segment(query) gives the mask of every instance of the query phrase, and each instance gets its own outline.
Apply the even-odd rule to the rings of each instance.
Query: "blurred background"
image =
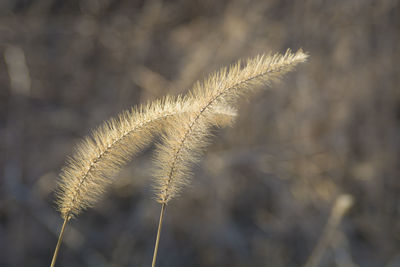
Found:
[[[280,83],[241,103],[240,116],[232,128],[218,130],[202,161],[195,167],[192,185],[168,205],[159,249],[158,266],[400,266],[400,66],[400,3],[394,0],[285,1],[279,0],[258,1],[246,0],[222,1],[101,0],[71,1],[49,0],[1,0],[0,8],[0,266],[49,266],[62,222],[53,202],[57,176],[77,140],[103,121],[132,106],[170,94],[174,95],[188,91],[194,82],[222,66],[265,52],[283,52],[288,48],[295,50],[302,48],[310,54],[309,62],[300,66]],[[119,175],[104,198],[93,208],[83,213],[69,224],[56,266],[150,266],[160,207],[154,200],[150,179],[153,145],[138,156]]]

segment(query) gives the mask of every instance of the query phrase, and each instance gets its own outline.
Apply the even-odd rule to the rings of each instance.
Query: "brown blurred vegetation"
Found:
[[[312,0],[307,1],[251,0],[220,1],[98,0],[77,1],[43,0],[2,0],[0,7],[0,266],[48,266],[62,221],[53,204],[55,182],[59,171],[77,139],[89,133],[90,129],[121,110],[165,95],[185,92],[197,80],[222,66],[259,53],[304,48],[312,57],[281,83],[244,102],[236,126],[218,131],[202,162],[196,168],[192,186],[168,206],[161,240],[158,266],[303,266],[322,237],[335,200],[342,194],[349,194],[355,203],[339,220],[322,250],[318,266],[400,266],[400,92],[399,88],[400,36],[400,1],[344,0],[334,1]],[[121,173],[107,195],[97,206],[78,217],[68,227],[57,266],[150,266],[159,207],[153,199],[150,183],[151,155],[153,148],[149,148]]]

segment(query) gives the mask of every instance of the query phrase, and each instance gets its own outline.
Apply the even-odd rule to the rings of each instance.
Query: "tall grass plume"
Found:
[[[300,50],[293,54],[288,50],[284,55],[277,54],[270,56],[263,55],[247,60],[243,65],[240,61],[228,68],[224,68],[213,74],[202,83],[198,82],[189,94],[190,97],[198,100],[193,108],[193,113],[184,114],[177,119],[173,120],[163,136],[161,144],[156,151],[155,164],[157,168],[154,174],[157,199],[162,204],[160,219],[152,265],[155,266],[161,226],[166,204],[177,195],[185,185],[189,182],[191,165],[198,161],[207,144],[211,126],[220,124],[218,120],[212,115],[217,107],[233,107],[241,96],[249,97],[253,91],[280,79],[298,64],[304,62],[309,56]]]
[[[179,96],[175,98],[167,97],[144,106],[123,112],[116,117],[105,122],[77,144],[74,150],[74,154],[68,159],[60,174],[59,185],[56,195],[58,208],[64,221],[52,260],[51,266],[54,266],[62,240],[67,222],[84,210],[94,205],[103,194],[108,184],[112,182],[113,178],[120,168],[149,143],[154,135],[160,133],[163,126],[169,119],[180,114],[192,113],[194,99]],[[235,114],[228,111],[215,111],[214,116],[222,122]]]

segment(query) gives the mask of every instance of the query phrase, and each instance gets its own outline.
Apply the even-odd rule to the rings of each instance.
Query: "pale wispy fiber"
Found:
[[[156,153],[155,162],[158,168],[155,172],[155,188],[157,191],[157,200],[161,203],[165,204],[178,194],[183,186],[188,183],[190,175],[190,165],[197,161],[207,143],[211,125],[219,124],[218,120],[212,115],[217,108],[219,109],[234,106],[239,97],[244,96],[249,96],[253,90],[260,88],[264,85],[280,79],[283,75],[291,70],[298,64],[306,61],[308,55],[304,53],[300,50],[295,53],[291,53],[289,49],[284,55],[277,54],[270,56],[263,55],[247,60],[245,64],[239,62],[229,68],[225,68],[211,75],[208,79],[201,83],[197,83],[189,94],[190,98],[197,99],[197,101],[193,106],[193,112],[174,118],[163,136],[162,144],[158,146]]]

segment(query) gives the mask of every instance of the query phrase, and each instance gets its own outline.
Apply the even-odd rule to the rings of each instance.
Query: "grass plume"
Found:
[[[75,148],[74,154],[67,160],[67,164],[62,170],[60,175],[57,205],[63,218],[74,217],[83,210],[94,205],[95,203],[103,193],[106,186],[112,181],[112,177],[118,172],[123,165],[131,159],[133,155],[139,151],[150,142],[154,133],[160,131],[165,120],[173,115],[183,112],[188,109],[187,103],[180,98],[174,100],[170,98],[163,99],[138,108],[123,112],[116,117],[107,121],[91,133],[91,135],[83,139]]]
[[[243,65],[240,61],[229,68],[224,68],[212,75],[202,83],[197,83],[189,94],[189,97],[198,100],[193,107],[193,112],[182,115],[171,121],[162,138],[163,143],[159,145],[156,152],[155,163],[158,168],[155,172],[155,188],[157,192],[157,199],[161,204],[161,210],[152,263],[152,267],[155,267],[162,224],[167,203],[180,193],[181,189],[189,182],[191,165],[198,161],[207,144],[211,126],[221,124],[212,114],[218,109],[234,106],[238,99],[242,96],[249,96],[252,91],[281,78],[298,64],[304,62],[308,56],[300,50],[293,54],[288,50],[284,55],[276,54],[272,56],[259,56],[249,60]]]
[[[93,206],[103,194],[107,185],[112,182],[113,178],[120,168],[149,143],[154,135],[160,133],[166,122],[174,116],[192,112],[193,104],[196,100],[192,98],[180,96],[176,98],[167,97],[163,99],[138,108],[123,112],[116,117],[105,122],[77,145],[73,155],[67,160],[67,164],[61,171],[57,196],[57,204],[64,222],[53,258],[51,266],[54,266],[67,222],[72,218],[77,216],[81,211]],[[229,109],[217,109],[213,116],[222,123],[228,122],[230,117],[236,114]]]
[[[202,83],[197,83],[189,94],[190,97],[198,100],[193,107],[193,112],[185,114],[172,121],[170,127],[167,127],[166,132],[163,137],[163,143],[158,148],[155,161],[158,168],[155,174],[155,187],[157,191],[157,198],[160,203],[166,203],[179,193],[182,187],[187,183],[190,176],[190,165],[198,160],[202,151],[207,144],[207,138],[209,135],[209,129],[211,125],[220,124],[213,114],[217,108],[233,106],[241,96],[249,96],[254,89],[261,88],[261,85],[268,84],[281,78],[298,64],[305,61],[308,56],[300,50],[295,53],[291,53],[289,49],[284,55],[276,54],[272,56],[268,56],[262,55],[249,60],[243,66],[240,61],[229,68],[224,68],[213,74]]]

